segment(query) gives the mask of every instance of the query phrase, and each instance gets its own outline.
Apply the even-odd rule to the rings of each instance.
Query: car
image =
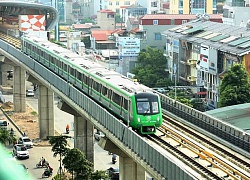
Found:
[[[26,137],[20,137],[18,140],[18,144],[22,144],[28,148],[29,148],[33,147],[33,143],[29,137],[25,136]]]
[[[34,90],[30,89],[26,90],[26,96],[29,97],[33,97],[34,95]]]
[[[7,126],[8,124],[6,120],[0,120],[0,127],[3,128],[7,129]]]
[[[107,169],[107,173],[111,180],[118,180],[119,178],[119,169],[117,168],[109,167],[111,168]]]
[[[13,147],[13,155],[19,159],[26,159],[24,158],[28,159],[29,157],[29,152],[27,148],[22,144],[15,144]]]
[[[98,142],[101,138],[105,137],[105,134],[100,131],[96,131],[96,133],[94,135],[95,138]]]

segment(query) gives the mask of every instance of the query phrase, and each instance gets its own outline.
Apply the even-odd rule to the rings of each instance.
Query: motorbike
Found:
[[[53,172],[51,171],[50,171],[46,168],[43,174],[42,173],[42,178],[44,178],[52,176]]]
[[[40,160],[36,165],[37,168],[41,168],[46,167],[49,165],[48,161],[45,161],[43,164]]]
[[[66,128],[66,134],[69,134],[69,130],[70,129]]]
[[[112,164],[115,164],[117,161],[116,156],[117,155],[113,154],[112,159]]]

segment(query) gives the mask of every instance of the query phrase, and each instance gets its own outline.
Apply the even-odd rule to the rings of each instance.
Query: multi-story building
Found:
[[[219,97],[219,86],[224,74],[230,66],[236,63],[240,63],[244,65],[249,74],[250,72],[250,22],[247,27],[233,26],[215,22],[207,21],[205,17],[173,28],[163,32],[162,34],[166,37],[166,52],[169,72],[173,77],[173,69],[176,68],[177,77],[180,82],[190,85],[195,85],[198,87],[203,87],[206,91],[206,101],[209,109],[213,109],[218,107]]]
[[[223,16],[222,21],[223,19],[223,24],[226,24],[240,26],[246,26],[246,22],[249,20],[250,14],[250,7],[234,6],[224,5],[223,8]],[[243,0],[242,4],[244,2]]]
[[[107,9],[109,9],[115,12],[117,13],[115,14],[120,14],[122,17],[123,12],[121,11],[125,10],[123,9],[129,6],[134,5],[136,0],[107,0]]]
[[[169,13],[172,14],[205,14],[203,13],[210,14],[217,14],[216,5],[218,1],[218,0],[180,0],[170,0],[170,9]]]
[[[99,28],[102,30],[115,30],[115,24],[116,26],[115,19],[115,12],[107,9],[103,10],[98,11],[97,16],[97,25],[101,27]]]
[[[166,43],[165,39],[162,37],[161,33],[166,30],[185,23],[190,21],[196,19],[196,15],[188,14],[183,15],[173,14],[148,14],[141,18],[139,25],[139,32],[142,33],[141,38],[142,36],[141,45],[141,49],[145,49],[147,45],[153,48],[157,48],[163,50],[165,49]],[[221,22],[222,16],[218,14],[210,15],[210,20],[213,21],[217,22]]]
[[[79,2],[81,6],[81,14],[82,14],[84,18],[89,18],[97,14],[98,11],[105,9],[107,9],[107,0],[79,0]]]
[[[161,0],[136,0],[136,4],[141,6],[147,8],[147,14],[156,14],[162,12],[162,5],[163,1]]]
[[[130,18],[134,18],[138,19],[140,17],[145,15],[146,13],[147,15],[147,8],[140,6],[136,5],[132,5],[128,7],[125,7],[122,12],[123,13],[121,17],[122,17],[123,21],[123,22],[127,23],[128,19]]]

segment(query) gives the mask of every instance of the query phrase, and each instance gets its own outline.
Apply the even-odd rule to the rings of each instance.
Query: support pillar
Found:
[[[18,66],[14,66],[13,85],[13,93],[14,111],[17,112],[26,112],[26,71],[20,67]]]
[[[122,180],[145,180],[146,178],[146,174],[144,168],[138,164],[133,161],[134,160],[128,157],[123,157],[119,156],[119,170],[120,174],[119,179]]]
[[[39,127],[40,133],[39,135],[40,139],[48,139],[48,136],[54,136],[54,95],[53,91],[49,90],[46,86],[40,85],[39,86],[38,106],[39,120]]]
[[[93,129],[94,129],[92,124],[81,116],[74,116],[74,138],[75,136],[74,143],[74,147],[77,148],[82,151],[86,155],[86,159],[91,162],[94,163],[94,146]]]

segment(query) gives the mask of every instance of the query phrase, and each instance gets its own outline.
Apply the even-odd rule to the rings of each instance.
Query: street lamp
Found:
[[[176,100],[176,85],[177,77],[176,79],[177,73],[176,75],[176,70],[177,68],[175,63],[173,67],[173,68],[175,79],[175,102]]]

